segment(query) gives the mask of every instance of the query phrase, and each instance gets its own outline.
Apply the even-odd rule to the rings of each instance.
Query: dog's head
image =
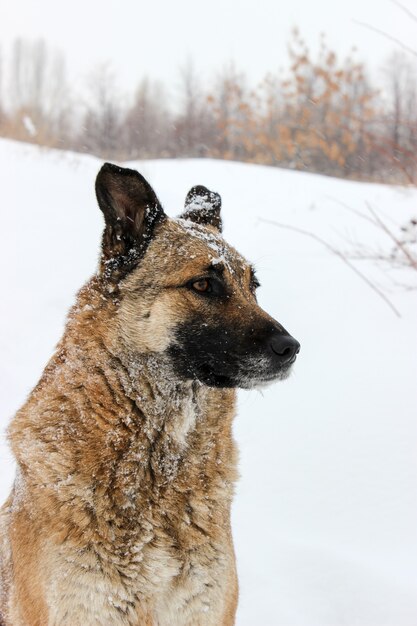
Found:
[[[201,186],[195,187],[187,195],[184,213],[175,220],[166,216],[155,193],[147,181],[136,171],[106,164],[97,175],[96,190],[99,205],[104,214],[106,224],[103,237],[100,276],[105,289],[118,299],[117,325],[119,342],[131,353],[163,353],[169,357],[173,372],[181,380],[197,380],[211,387],[253,387],[272,380],[287,378],[299,350],[299,344],[282,326],[258,306],[255,292],[259,285],[253,268],[239,253],[226,243],[221,234],[220,196]]]

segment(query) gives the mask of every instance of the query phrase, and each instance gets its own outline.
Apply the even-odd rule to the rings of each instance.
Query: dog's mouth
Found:
[[[208,360],[195,363],[188,362],[185,368],[183,360],[174,359],[175,369],[183,378],[190,380],[196,380],[210,387],[223,388],[236,388],[249,389],[265,387],[277,381],[287,379],[290,375],[297,355],[294,355],[289,361],[278,368],[271,368],[271,364],[266,358],[262,360],[257,355],[250,359],[246,358],[239,361],[235,360],[228,363],[215,363]],[[180,368],[177,367],[180,362]]]
[[[234,386],[244,389],[264,388],[275,382],[285,380],[290,377],[293,370],[293,365],[297,359],[295,355],[288,363],[272,373],[259,371],[255,373],[247,373],[249,374],[242,373],[238,380],[238,384]]]
[[[283,381],[289,378],[292,372],[292,367],[290,366],[280,371],[277,375],[266,377],[258,377],[254,378],[248,377],[243,377],[241,378],[237,387],[248,390],[251,389],[260,389],[265,388],[274,383],[278,381]]]

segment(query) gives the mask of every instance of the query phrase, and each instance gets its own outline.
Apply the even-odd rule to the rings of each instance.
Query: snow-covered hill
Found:
[[[359,239],[367,244],[389,248],[391,244],[383,234],[339,205],[342,201],[356,210],[365,211],[365,200],[382,212],[391,225],[405,222],[416,211],[417,191],[379,185],[363,184],[264,167],[206,160],[138,162],[135,166],[150,180],[170,215],[181,211],[185,194],[192,185],[203,184],[222,193],[225,237],[257,265],[263,287],[259,294],[261,304],[301,342],[302,350],[292,378],[260,392],[242,392],[235,431],[241,452],[240,477],[234,508],[233,521],[240,581],[239,626],[415,626],[417,622],[417,391],[417,292],[393,289],[390,297],[402,316],[398,319],[379,297],[336,257],[314,240],[263,222],[259,218],[274,220],[309,230],[344,250],[348,240]],[[102,219],[95,202],[93,184],[101,161],[92,157],[50,151],[2,140],[0,144],[0,190],[2,295],[0,299],[0,425],[2,430],[37,380],[62,331],[65,315],[76,291],[95,269]],[[2,436],[0,451],[0,497],[5,499],[15,471]],[[393,279],[409,280],[405,273],[385,275],[369,262],[362,262],[361,268],[386,288]]]

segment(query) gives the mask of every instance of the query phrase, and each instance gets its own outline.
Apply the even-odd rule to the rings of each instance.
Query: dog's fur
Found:
[[[281,352],[270,348],[269,336],[290,337],[256,304],[254,269],[221,238],[220,197],[203,187],[193,188],[187,198],[185,212],[180,219],[168,219],[151,187],[137,172],[106,164],[97,176],[96,191],[106,221],[99,272],[81,290],[70,313],[64,335],[36,388],[10,424],[9,437],[18,467],[14,488],[0,515],[0,622],[5,626],[225,626],[234,624],[238,591],[230,522],[230,509],[236,472],[236,451],[231,432],[236,386],[248,387],[286,376],[295,357],[285,360]]]

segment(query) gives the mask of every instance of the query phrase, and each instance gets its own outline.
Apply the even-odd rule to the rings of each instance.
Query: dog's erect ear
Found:
[[[98,173],[95,186],[98,203],[105,217],[105,227],[102,243],[102,270],[108,275],[113,274],[117,269],[119,277],[131,270],[144,252],[152,237],[155,225],[166,217],[159,201],[151,186],[137,171],[106,163]]]
[[[180,217],[185,220],[189,220],[202,225],[210,225],[221,231],[222,229],[222,222],[220,214],[221,206],[221,198],[219,194],[211,191],[204,186],[199,185],[192,188],[187,195],[185,202],[185,211]]]

